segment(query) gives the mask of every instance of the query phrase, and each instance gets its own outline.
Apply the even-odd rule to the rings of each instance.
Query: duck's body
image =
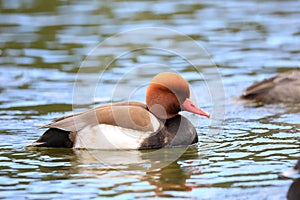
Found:
[[[294,180],[292,184],[290,186],[286,196],[288,200],[299,200],[300,198],[300,189],[299,191],[300,185],[300,158],[298,158],[298,160],[296,164],[293,167],[289,168],[280,174],[279,173],[279,178],[287,178],[292,179]]]
[[[163,73],[156,76],[150,84],[147,91],[146,104],[138,102],[123,102],[110,104],[106,104],[84,112],[62,117],[41,128],[49,128],[38,140],[30,146],[47,147],[81,148],[104,149],[150,149],[175,146],[189,145],[198,142],[196,130],[192,123],[177,112],[184,110],[209,117],[209,115],[194,105],[189,98],[188,84],[183,78],[174,73]]]
[[[295,179],[296,178],[300,178],[300,159],[299,157],[296,163],[293,167],[287,169],[280,174],[279,175],[280,178],[291,178]]]
[[[274,77],[255,83],[251,86],[246,89],[241,98],[258,102],[267,103],[276,103],[280,102],[295,103],[300,103],[300,70],[294,70],[282,73]]]

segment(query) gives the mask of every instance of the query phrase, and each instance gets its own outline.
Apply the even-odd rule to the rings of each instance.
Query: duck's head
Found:
[[[159,118],[164,119],[168,119],[174,117],[181,111],[186,111],[194,113],[200,115],[205,116],[209,118],[210,115],[196,106],[190,99],[190,93],[189,86],[186,80],[179,75],[175,73],[171,72],[164,72],[155,76],[150,83],[147,90],[146,95],[146,103],[148,108],[153,114]]]

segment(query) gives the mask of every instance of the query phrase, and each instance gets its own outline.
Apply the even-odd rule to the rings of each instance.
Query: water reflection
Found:
[[[171,160],[170,155],[177,154],[175,149],[166,149],[158,154],[149,154],[149,151],[106,151],[74,150],[77,158],[74,167],[78,169],[77,173],[91,178],[96,176],[102,179],[106,179],[109,177],[133,177],[138,178],[140,182],[147,182],[150,185],[146,187],[155,186],[152,190],[155,194],[144,194],[143,198],[156,196],[163,197],[175,197],[179,198],[180,196],[172,195],[172,193],[168,193],[168,191],[189,191],[193,189],[194,185],[186,182],[193,175],[191,174],[200,173],[199,168],[193,161],[187,161],[182,158],[178,159],[184,161],[175,161]],[[189,160],[198,158],[197,150],[195,147],[189,149],[183,157],[188,155]],[[127,190],[139,190],[139,187],[136,188],[134,183],[127,186]],[[118,192],[118,188],[111,188],[112,191]],[[142,184],[140,189],[143,189]],[[143,184],[145,187],[147,184]]]
[[[105,167],[114,169],[123,168],[129,170],[135,170],[152,171],[159,170],[167,166],[180,158],[180,156],[186,152],[187,150],[186,148],[164,148],[162,149],[137,151],[139,150],[92,150],[94,149],[82,150],[74,149],[73,151],[77,157],[77,161],[82,164],[98,164]],[[195,156],[197,156],[197,152],[194,145],[189,148],[194,149]],[[191,152],[191,149],[188,149],[189,152]]]
[[[23,1],[19,0],[9,1],[1,0],[0,5],[0,139],[0,198],[77,198],[91,198],[112,197],[130,199],[137,197],[171,196],[180,198],[219,199],[263,198],[284,199],[290,185],[290,180],[277,180],[277,175],[299,156],[299,106],[280,104],[256,107],[229,101],[241,94],[244,88],[256,81],[269,77],[286,70],[299,69],[300,24],[299,1],[257,1],[253,0],[243,1],[232,0],[226,1],[143,1],[93,1],[89,2],[78,0],[70,2],[57,0],[41,2],[37,0]],[[72,112],[74,81],[81,62],[98,43],[120,32],[143,27],[157,27],[170,28],[193,38],[195,42],[205,48],[222,75],[222,80],[225,90],[226,120],[220,125],[210,125],[201,119],[195,120],[200,141],[197,152],[186,152],[178,161],[153,172],[142,171],[154,162],[151,158],[140,156],[133,156],[136,164],[119,165],[127,169],[115,169],[95,163],[83,163],[79,155],[71,150],[56,150],[34,151],[22,149],[40,135],[42,131],[34,128],[49,122],[55,118]],[[106,73],[101,87],[97,87],[96,97],[89,100],[92,104],[78,105],[77,110],[86,109],[111,100],[111,94],[115,81],[134,67],[145,65],[146,69],[141,67],[122,80],[122,88],[127,88],[151,78],[161,67],[149,68],[150,63],[166,64],[179,72],[188,80],[198,102],[210,111],[210,94],[202,78],[195,74],[192,65],[176,55],[152,49],[147,49],[124,54],[110,66]],[[102,69],[107,59],[112,60],[116,55],[139,42],[173,46],[191,56],[202,73],[210,74],[211,66],[204,64],[203,60],[185,42],[175,37],[170,42],[160,31],[145,35],[136,34],[133,38],[122,38],[98,51],[95,57],[86,62],[86,71],[77,81],[83,83],[93,82],[99,78],[97,73]],[[133,97],[135,101],[144,101],[143,86]],[[213,128],[224,130],[218,134],[212,134],[208,131]],[[141,167],[134,171],[128,171],[128,165]],[[213,77],[206,76],[213,86]],[[223,120],[217,117],[213,120]]]
[[[172,193],[168,193],[168,191],[190,191],[192,190],[194,186],[193,185],[188,183],[187,181],[191,176],[194,173],[191,171],[184,171],[181,167],[177,162],[173,162],[173,163],[166,167],[159,170],[160,171],[154,172],[148,172],[146,176],[148,181],[151,185],[155,186],[154,193],[155,191],[155,196],[162,197],[175,197],[177,198],[184,197],[184,195],[182,196],[173,195]]]

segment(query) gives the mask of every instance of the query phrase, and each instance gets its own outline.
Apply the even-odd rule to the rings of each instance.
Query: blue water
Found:
[[[136,198],[147,199],[153,198],[192,199],[284,199],[292,180],[278,178],[279,173],[296,162],[299,152],[300,120],[300,105],[279,104],[260,106],[247,104],[235,100],[245,88],[254,82],[291,69],[299,69],[300,51],[300,1],[253,1],[171,1],[71,1],[1,1],[0,3],[0,195],[0,199],[86,199],[99,198],[132,199]],[[104,103],[129,99],[144,102],[145,91],[150,78],[162,71],[177,71],[190,83],[192,97],[200,107],[211,113],[212,119],[207,119],[185,113],[197,128],[200,143],[187,149],[170,149],[155,151],[96,151],[61,149],[25,149],[26,145],[37,139],[44,131],[37,128],[62,115],[85,110]]]

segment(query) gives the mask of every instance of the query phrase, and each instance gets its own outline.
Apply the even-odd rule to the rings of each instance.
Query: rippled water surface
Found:
[[[82,199],[110,197],[118,199],[148,198],[227,199],[284,199],[292,180],[278,179],[279,172],[294,164],[299,154],[300,118],[300,106],[281,104],[260,106],[247,104],[233,100],[251,83],[290,69],[300,69],[300,1],[257,1],[253,0],[203,1],[69,1],[2,0],[0,18],[0,199]],[[166,70],[176,71],[190,82],[193,97],[201,107],[212,114],[211,120],[188,114],[197,127],[200,143],[186,150],[181,148],[156,151],[95,151],[60,149],[29,149],[23,148],[44,133],[38,127],[62,115],[83,110],[107,102],[127,99],[143,101],[147,84],[153,75]]]

